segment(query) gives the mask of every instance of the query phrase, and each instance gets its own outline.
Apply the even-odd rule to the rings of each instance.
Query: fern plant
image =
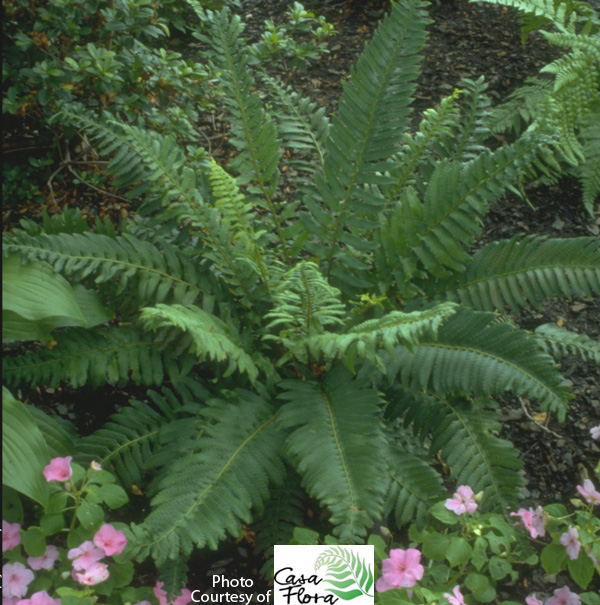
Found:
[[[493,4],[500,4],[517,8],[523,17],[523,44],[531,31],[539,30],[550,44],[566,49],[561,56],[541,69],[539,77],[530,78],[495,110],[496,122],[493,128],[498,132],[511,128],[519,134],[526,128],[539,128],[557,134],[554,145],[545,157],[544,178],[556,179],[563,172],[573,173],[581,182],[583,205],[592,216],[600,194],[600,96],[600,17],[588,2],[575,0],[484,0]],[[539,28],[551,26],[550,31]]]
[[[78,456],[113,466],[126,486],[142,485],[151,499],[151,511],[143,521],[131,525],[129,537],[138,560],[152,556],[167,578],[185,577],[185,561],[194,548],[215,547],[228,536],[239,536],[248,523],[259,532],[255,542],[265,549],[291,538],[291,519],[301,519],[303,497],[318,500],[341,544],[361,542],[370,527],[390,514],[399,526],[414,518],[425,523],[430,504],[441,497],[444,481],[465,483],[483,494],[482,509],[502,508],[517,501],[521,467],[516,447],[499,437],[495,398],[507,391],[532,398],[563,421],[570,397],[551,354],[575,353],[597,360],[599,345],[584,336],[547,328],[531,333],[502,320],[508,309],[516,315],[553,297],[593,296],[600,292],[600,243],[593,238],[549,239],[528,236],[472,248],[482,233],[482,219],[496,199],[535,169],[552,140],[532,131],[494,152],[485,146],[491,125],[485,81],[462,81],[461,88],[425,114],[417,133],[407,132],[428,20],[422,0],[404,0],[394,5],[352,71],[333,120],[290,89],[248,66],[241,20],[226,10],[210,12],[189,0],[204,25],[199,36],[221,77],[236,156],[226,168],[206,159],[203,150],[179,147],[173,139],[107,117],[99,122],[78,107],[63,106],[60,118],[85,131],[101,153],[114,158],[107,166],[142,201],[139,216],[116,229],[102,222],[91,232],[69,213],[38,228],[29,223],[4,238],[4,250],[27,261],[43,260],[71,282],[84,284],[113,305],[116,315],[102,328],[71,327],[53,330],[54,346],[4,359],[4,376],[8,385],[130,381],[154,387],[147,398],[118,413],[104,429],[79,441]],[[287,155],[300,173],[293,196],[280,192],[280,168]],[[256,91],[257,78],[263,81],[269,95],[266,104]],[[441,476],[432,461],[445,459],[450,476]]]

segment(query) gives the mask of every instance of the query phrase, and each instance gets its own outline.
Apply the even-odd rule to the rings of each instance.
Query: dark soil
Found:
[[[475,79],[485,74],[492,100],[500,100],[556,56],[556,49],[549,46],[541,36],[533,34],[524,47],[521,43],[518,19],[512,10],[485,4],[478,6],[463,0],[444,2],[439,0],[430,6],[432,23],[415,102],[417,123],[421,112],[432,106],[458,86],[461,78]],[[600,368],[570,356],[560,364],[574,396],[564,423],[560,424],[553,415],[542,413],[532,402],[508,396],[502,399],[503,437],[511,440],[522,453],[526,486],[522,496],[529,505],[557,502],[568,504],[582,478],[591,476],[600,452],[600,447],[590,439],[589,429],[600,423]],[[274,66],[273,71],[333,113],[349,70],[389,6],[388,1],[304,0],[305,8],[325,17],[339,32],[330,42],[331,53],[304,72],[289,71],[282,65]],[[600,234],[600,217],[591,218],[583,209],[580,192],[575,182],[565,179],[555,185],[534,187],[527,190],[530,205],[515,197],[504,198],[495,204],[485,221],[484,241],[503,239],[519,233],[569,237]],[[31,402],[49,405],[57,412],[74,420],[83,434],[88,434],[103,424],[109,414],[133,396],[143,396],[134,388],[132,392],[106,387],[86,394],[68,389],[39,390],[23,393]],[[208,557],[204,554],[191,562],[189,586],[203,590],[209,587],[211,574],[222,573],[229,577],[254,577],[256,591],[266,590],[266,585],[257,575],[263,561],[253,558],[251,540],[246,540]],[[600,300],[575,300],[548,303],[541,309],[525,314],[516,320],[522,327],[530,329],[544,323],[553,322],[600,339]],[[286,0],[244,0],[243,8],[247,39],[251,42],[258,40],[265,19],[281,22],[290,3]],[[549,593],[558,585],[571,584],[567,577],[546,578],[539,574],[524,581],[502,597],[520,601],[533,591]],[[118,199],[99,199],[90,193],[83,203],[90,214],[110,215],[117,220],[132,211]],[[39,214],[40,207],[22,206],[22,214]],[[211,150],[215,156],[229,151],[218,146]],[[13,226],[18,218],[14,216],[3,216]],[[88,402],[85,408],[76,404],[83,398]]]

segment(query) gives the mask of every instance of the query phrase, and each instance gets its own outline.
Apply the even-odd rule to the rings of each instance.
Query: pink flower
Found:
[[[415,549],[410,548],[406,550],[400,549],[391,549],[389,558],[382,561],[382,576],[377,581],[376,586],[377,592],[383,592],[395,588],[415,586],[416,582],[422,579],[424,572],[424,568],[420,563],[421,552]]]
[[[31,597],[27,599],[19,600],[15,605],[61,605],[60,599],[55,599],[49,596],[46,590],[34,593]]]
[[[554,595],[546,600],[546,605],[580,605],[581,603],[580,597],[576,593],[572,593],[567,586],[561,588],[554,591]]]
[[[107,564],[99,562],[94,562],[81,572],[74,570],[73,569],[72,576],[74,580],[81,584],[92,586],[105,581],[109,576],[108,568]]]
[[[102,466],[97,462],[94,460],[92,460],[90,464],[91,470],[97,472],[102,470]]]
[[[525,600],[526,601],[526,605],[544,605],[542,600],[538,599],[535,593],[530,594],[532,595],[527,596]]]
[[[592,439],[596,440],[600,439],[600,425],[599,425],[590,429],[590,432]]]
[[[444,593],[443,597],[444,595],[452,605],[465,605],[463,596],[458,585],[453,588],[454,597],[449,593]]]
[[[545,534],[545,520],[543,510],[540,506],[535,511],[531,508],[527,509],[521,508],[515,513],[515,512],[510,513],[510,516],[520,516],[523,523],[517,522],[516,525],[522,525],[529,531],[532,538],[536,538],[539,536],[543,537]]]
[[[578,491],[585,499],[588,503],[596,505],[600,505],[600,493],[595,489],[593,484],[590,479],[585,479],[583,485],[584,486],[577,486]]]
[[[21,527],[19,523],[9,523],[3,520],[2,523],[2,551],[4,552],[13,548],[19,545],[21,541],[20,532]]]
[[[33,572],[20,562],[4,564],[2,570],[3,579],[2,596],[9,598],[15,597],[19,598],[25,596],[29,584],[34,578]]]
[[[31,569],[36,570],[40,570],[42,569],[51,570],[55,562],[59,557],[59,552],[56,546],[52,545],[48,545],[45,552],[42,556],[38,557],[28,557],[27,562]]]
[[[122,530],[116,530],[111,524],[104,524],[94,536],[93,541],[95,545],[102,549],[107,556],[118,555],[123,551],[127,544],[127,538]]]
[[[467,513],[471,514],[476,510],[478,505],[475,500],[472,488],[468,486],[459,486],[451,499],[446,500],[445,507],[449,510],[455,512],[455,514],[460,515]]]
[[[154,593],[159,602],[159,605],[169,605],[166,592],[162,588],[165,582],[157,582],[154,588]],[[192,594],[189,589],[185,588],[182,592],[180,596],[177,597],[172,601],[171,605],[186,605],[192,601]]]
[[[578,532],[576,528],[569,526],[568,531],[562,534],[560,538],[560,543],[566,547],[566,552],[570,559],[574,560],[578,558],[579,553],[581,545],[578,539]]]
[[[72,475],[72,470],[70,464],[73,456],[68,456],[64,458],[59,457],[52,459],[48,465],[44,469],[43,474],[48,482],[57,481],[63,482],[69,480]]]
[[[92,541],[85,541],[77,548],[69,550],[67,556],[69,559],[73,559],[72,563],[74,570],[79,571],[87,569],[105,556],[105,553],[100,549],[95,547]]]

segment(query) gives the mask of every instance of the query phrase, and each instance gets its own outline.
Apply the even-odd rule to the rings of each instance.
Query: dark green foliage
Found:
[[[542,407],[563,419],[570,396],[553,358],[569,351],[597,361],[597,346],[584,336],[542,328],[534,334],[517,328],[500,314],[517,313],[555,297],[590,297],[600,290],[599,246],[593,238],[555,239],[518,237],[473,250],[491,203],[536,170],[554,139],[536,130],[492,151],[485,146],[493,124],[484,80],[466,81],[437,107],[426,112],[417,133],[407,133],[428,17],[421,0],[404,0],[393,7],[352,72],[333,120],[278,82],[264,78],[270,96],[262,100],[246,57],[241,21],[227,10],[214,14],[191,2],[203,23],[201,37],[219,73],[236,155],[226,171],[194,145],[185,149],[171,137],[108,117],[94,121],[76,106],[61,107],[62,119],[86,131],[100,153],[113,158],[107,168],[132,195],[144,195],[140,215],[120,227],[99,223],[93,233],[75,218],[46,220],[40,229],[28,223],[4,239],[7,252],[48,262],[62,275],[111,299],[118,315],[102,329],[55,329],[55,346],[4,359],[5,378],[10,385],[133,383],[168,387],[120,410],[102,430],[80,442],[78,456],[112,465],[127,488],[140,483],[151,499],[149,516],[131,527],[129,538],[138,560],[152,555],[172,589],[184,576],[186,558],[194,548],[215,547],[228,536],[239,536],[248,523],[257,531],[257,548],[267,553],[271,544],[288,542],[309,495],[326,511],[334,535],[342,542],[361,542],[371,527],[391,514],[398,525],[426,521],[430,505],[442,497],[445,489],[434,462],[443,459],[453,480],[483,492],[482,509],[501,509],[516,502],[520,483],[518,451],[495,435],[499,427],[491,398],[508,391],[537,400]],[[285,202],[278,187],[280,163],[285,149],[292,150],[301,178]]]

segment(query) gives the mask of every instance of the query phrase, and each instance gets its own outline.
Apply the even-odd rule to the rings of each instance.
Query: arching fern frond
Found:
[[[587,297],[600,292],[600,243],[596,238],[547,239],[534,236],[528,236],[494,242],[476,252],[471,263],[464,273],[459,274],[457,282],[444,286],[438,283],[435,291],[441,294],[440,298],[458,301],[477,310],[488,311],[498,310],[504,313],[507,307],[515,313],[532,306],[537,307],[546,299],[556,296],[563,296],[570,299],[574,296]]]
[[[508,441],[494,435],[501,428],[496,410],[486,400],[470,402],[457,398],[432,396],[424,393],[419,396],[400,397],[397,406],[398,411],[403,410],[405,414],[404,423],[412,427],[414,433],[426,439],[430,452],[442,456],[451,470],[451,477],[458,484],[470,485],[476,493],[484,490],[483,509],[504,510],[507,504],[516,504],[519,498],[518,488],[524,484],[518,472],[522,467],[518,450]]]
[[[325,108],[318,108],[317,104],[293,91],[291,87],[285,85],[278,80],[270,77],[265,74],[261,74],[262,79],[273,94],[272,101],[277,109],[274,115],[283,146],[290,149],[298,150],[302,157],[302,150],[308,150],[314,153],[318,162],[299,159],[292,157],[288,162],[293,168],[313,174],[318,169],[323,169],[324,159],[324,145],[330,131],[330,123],[328,118],[325,114]]]
[[[288,544],[293,536],[294,528],[303,526],[304,520],[304,511],[306,507],[306,494],[300,484],[300,477],[290,468],[283,484],[272,489],[269,500],[265,506],[264,511],[260,518],[253,523],[252,528],[256,533],[254,544],[257,553],[261,553],[266,560],[261,569],[261,575],[267,578],[271,578],[274,570],[274,544]]]
[[[169,297],[184,303],[191,303],[198,297],[200,290],[210,291],[210,281],[202,273],[208,269],[197,262],[191,262],[188,256],[166,243],[162,243],[161,249],[149,242],[127,234],[114,238],[94,233],[62,233],[55,235],[40,234],[33,237],[19,230],[3,237],[3,250],[17,252],[26,258],[46,260],[59,272],[76,280],[92,279],[97,285],[114,280],[113,298],[135,291],[138,304],[169,301]]]
[[[508,186],[516,184],[521,174],[533,160],[540,146],[540,140],[520,139],[510,146],[484,152],[464,166],[441,161],[432,176],[425,194],[422,217],[416,215],[414,221],[404,227],[412,252],[430,273],[443,276],[447,268],[454,271],[462,271],[468,258],[465,247],[471,244],[481,231],[481,219],[487,212],[490,203],[499,197]]]
[[[280,425],[292,431],[287,441],[287,447],[303,480],[303,484],[308,493],[331,511],[330,521],[341,543],[356,543],[366,534],[366,530],[381,516],[384,496],[388,486],[385,463],[386,441],[378,415],[381,400],[377,392],[366,386],[366,381],[353,380],[344,366],[338,366],[328,373],[322,384],[296,380],[285,381],[280,385],[286,390],[278,397],[285,401],[280,411]]]
[[[423,528],[429,518],[428,511],[433,504],[444,498],[446,491],[440,476],[426,460],[424,456],[420,456],[413,452],[408,452],[398,443],[390,439],[390,447],[388,467],[388,472],[390,476],[390,489],[386,497],[386,510],[393,512],[395,523],[399,528],[414,521],[419,528]]]
[[[181,408],[181,404],[170,391],[165,390],[163,396],[151,391],[147,393],[157,406],[153,407],[147,403],[131,399],[130,405],[118,410],[103,427],[89,436],[80,439],[77,446],[78,454],[88,463],[96,459],[104,468],[113,470],[128,492],[133,484],[140,488],[144,488],[145,474],[148,470],[150,461],[161,448],[161,432],[166,425],[176,420],[177,411]],[[188,431],[196,431],[194,423],[188,419],[183,423],[177,423],[182,436]]]
[[[410,349],[424,337],[434,339],[439,327],[457,310],[454,304],[443,303],[427,310],[408,313],[393,311],[379,318],[366,321],[351,328],[344,334],[328,333],[310,336],[294,342],[293,356],[302,361],[306,361],[306,350],[317,359],[322,356],[325,360],[343,359],[344,362],[352,371],[356,358],[365,359],[375,364],[380,370],[385,371],[385,366],[377,351],[383,348],[392,356],[396,347],[400,344]]]
[[[195,451],[165,466],[157,479],[157,494],[151,502],[153,510],[140,525],[132,525],[131,544],[136,557],[140,560],[151,554],[159,567],[167,560],[189,555],[194,546],[215,548],[227,533],[237,537],[242,532],[242,522],[250,523],[252,509],[261,510],[268,496],[269,483],[281,483],[284,472],[280,457],[283,435],[275,429],[273,411],[268,403],[253,393],[241,390],[236,392],[236,403],[214,400],[204,414],[207,419],[214,415],[215,420],[205,422],[203,435],[196,440]]]
[[[232,15],[227,8],[219,12],[205,11],[194,0],[187,0],[204,22],[210,34],[197,36],[212,48],[211,56],[220,71],[220,82],[225,92],[222,99],[228,108],[233,136],[230,142],[241,151],[229,166],[238,173],[237,183],[243,185],[250,184],[248,191],[252,195],[252,202],[266,208],[270,213],[285,260],[289,262],[287,243],[283,237],[281,221],[273,197],[278,185],[280,175],[278,167],[281,156],[281,152],[276,125],[271,117],[264,109],[263,101],[255,90],[255,82],[248,64],[248,55],[246,43],[241,37],[243,27],[239,15]]]
[[[593,215],[600,199],[600,111],[597,111],[582,120],[580,135],[583,142],[583,153],[585,157],[585,163],[579,168],[579,174],[583,191],[583,202],[586,209],[590,215]]]
[[[105,330],[66,329],[54,334],[58,343],[51,349],[42,349],[15,357],[3,356],[3,370],[4,378],[8,384],[15,385],[22,383],[55,387],[65,382],[75,388],[88,384],[95,386],[106,384],[123,384],[130,380],[137,384],[151,385],[155,384],[159,385],[163,382],[166,361],[159,350],[158,341],[147,335],[143,335],[137,329],[124,327]]]
[[[537,340],[524,331],[515,329],[506,323],[494,323],[495,314],[466,311],[455,313],[439,330],[436,340],[422,340],[414,346],[412,353],[403,347],[397,348],[394,356],[387,366],[390,377],[398,373],[403,384],[429,390],[441,396],[457,390],[483,396],[500,394],[508,390],[516,394],[538,399],[544,409],[555,412],[560,421],[564,420],[569,394],[550,356],[545,353]]]
[[[252,358],[240,345],[240,337],[233,328],[217,317],[195,306],[173,305],[164,305],[160,304],[154,307],[148,307],[141,310],[140,319],[147,329],[155,331],[165,327],[175,327],[191,336],[191,351],[201,360],[209,359],[220,362],[228,360],[228,366],[224,376],[228,376],[236,370],[247,373],[253,383],[258,375],[258,369]]]
[[[564,328],[560,328],[552,323],[541,325],[535,329],[534,334],[539,339],[546,350],[555,358],[560,358],[570,354],[578,354],[582,359],[593,361],[600,364],[600,343],[585,334],[580,334],[572,332]]]
[[[323,175],[316,174],[316,185],[329,212],[318,217],[326,223],[321,224],[328,247],[323,251],[329,277],[341,236],[350,225],[347,217],[354,214],[373,215],[386,201],[377,191],[365,186],[389,184],[393,182],[384,172],[394,169],[396,162],[389,159],[399,150],[409,120],[411,96],[416,87],[420,60],[418,53],[426,42],[425,26],[429,18],[420,0],[403,0],[393,5],[390,15],[381,23],[371,42],[366,46],[351,75],[351,81],[345,88],[340,100],[339,109],[326,144],[326,154]],[[351,232],[356,241],[347,245],[353,246],[361,240],[361,229],[353,228]]]

